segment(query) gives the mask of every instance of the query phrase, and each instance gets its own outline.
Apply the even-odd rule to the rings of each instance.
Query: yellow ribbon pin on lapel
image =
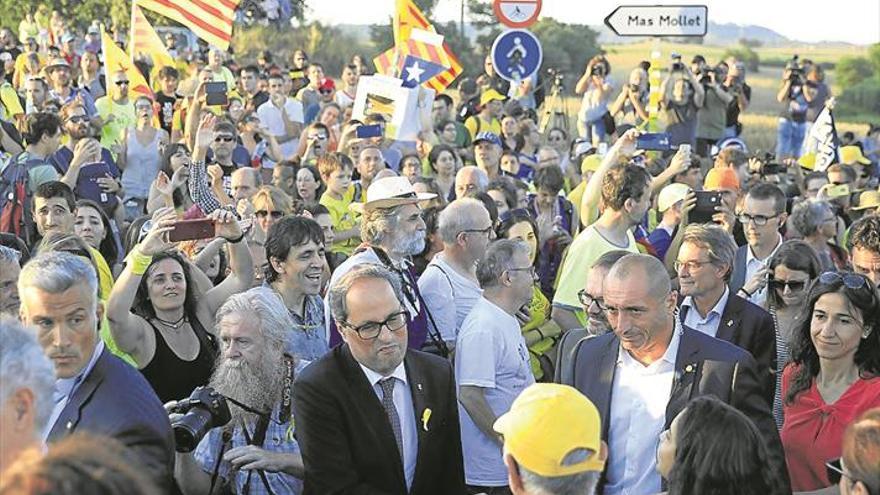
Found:
[[[429,408],[425,408],[423,412],[422,417],[422,424],[424,431],[428,431],[428,422],[431,416],[432,412],[433,411]]]

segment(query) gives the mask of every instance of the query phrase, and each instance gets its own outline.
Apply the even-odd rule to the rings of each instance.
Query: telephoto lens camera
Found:
[[[786,68],[789,72],[788,79],[794,82],[800,80],[802,76],[803,72],[801,67],[799,63],[799,55],[794,55],[790,61],[786,64]]]
[[[680,72],[685,70],[685,66],[681,61],[681,55],[677,53],[672,53],[671,56],[673,62],[671,68],[671,72]]]
[[[595,76],[604,77],[606,74],[605,67],[602,63],[598,63],[594,65],[593,64],[590,74],[591,76]]]
[[[194,389],[189,398],[179,401],[172,411],[184,415],[173,421],[172,425],[175,441],[176,452],[192,452],[209,430],[227,424],[231,419],[231,413],[225,397],[220,394],[210,387],[206,386],[201,386]]]

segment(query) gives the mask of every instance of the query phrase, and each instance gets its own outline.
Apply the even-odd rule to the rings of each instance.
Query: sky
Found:
[[[880,42],[880,0],[835,0],[826,2],[801,0],[708,0],[703,2],[668,2],[672,5],[692,4],[708,6],[708,19],[712,22],[762,26],[773,30],[793,40],[809,42],[832,41],[842,41],[857,44],[868,44]],[[330,24],[371,24],[387,22],[394,9],[395,0],[308,0],[307,4],[311,10],[311,17]],[[605,17],[620,5],[656,5],[662,3],[655,0],[543,0],[541,15],[555,18],[563,22],[579,24],[601,25]],[[458,20],[462,0],[438,0],[432,19],[441,21]]]

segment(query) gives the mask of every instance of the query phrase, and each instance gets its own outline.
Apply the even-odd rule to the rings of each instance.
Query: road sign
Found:
[[[539,69],[542,61],[542,49],[540,43],[534,34],[527,30],[519,29],[513,29],[501,33],[493,43],[491,55],[495,71],[503,78],[509,81],[516,82],[531,76]]]
[[[510,28],[525,28],[532,24],[536,21],[542,6],[542,0],[494,0],[493,7],[496,16],[501,23]]]
[[[657,37],[672,36],[676,37],[687,36],[704,36],[707,32],[707,7],[699,5],[675,6],[657,5],[659,6],[619,6],[605,18],[604,22],[613,32],[620,36],[653,36]]]

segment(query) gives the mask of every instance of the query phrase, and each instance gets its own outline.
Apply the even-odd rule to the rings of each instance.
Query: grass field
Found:
[[[781,105],[776,101],[782,70],[778,67],[760,67],[758,72],[750,72],[745,79],[752,88],[751,104],[746,112],[740,119],[744,127],[743,136],[751,150],[773,150],[775,146],[777,122]],[[689,62],[694,55],[702,54],[711,65],[720,61],[727,47],[659,42],[643,42],[623,45],[604,45],[608,59],[612,67],[612,76],[619,90],[620,84],[627,80],[630,71],[643,60],[650,60],[655,67],[666,68],[670,65],[670,54],[674,52],[682,55],[684,61]],[[843,56],[864,56],[867,52],[866,48],[854,48],[834,47],[820,48],[805,46],[782,49],[778,48],[760,48],[756,50],[762,60],[786,60],[796,53],[802,58],[809,58],[818,63],[834,62]],[[853,131],[857,136],[866,134],[868,117],[877,120],[879,116],[863,116],[853,120],[836,120],[838,132]],[[580,105],[580,98],[567,97],[565,103],[573,120]],[[825,79],[831,86],[833,94],[840,94],[841,88],[834,83],[834,70],[827,70]],[[571,91],[580,74],[567,76],[567,91]]]

